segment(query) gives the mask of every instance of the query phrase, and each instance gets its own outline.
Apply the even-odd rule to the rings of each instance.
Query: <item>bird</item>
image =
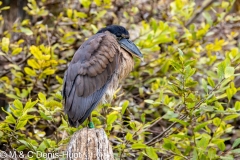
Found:
[[[138,58],[142,59],[143,55],[135,44],[130,39],[129,32],[123,26],[117,25],[111,25],[101,29],[82,44],[75,53],[67,69],[64,74],[63,93],[63,99],[64,111],[67,115],[70,126],[77,127],[83,123],[88,117],[89,121],[88,125],[90,129],[95,127],[91,119],[91,112],[96,108],[99,103],[105,103],[111,101],[115,92],[118,88],[119,83],[128,76],[128,75],[132,70],[134,66],[134,55]]]

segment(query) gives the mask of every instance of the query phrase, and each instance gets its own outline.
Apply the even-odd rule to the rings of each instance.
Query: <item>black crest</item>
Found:
[[[99,30],[97,33],[102,33],[106,31],[108,31],[117,36],[118,37],[122,37],[122,35],[129,36],[129,32],[123,27],[118,25],[111,25],[109,26],[108,26]]]

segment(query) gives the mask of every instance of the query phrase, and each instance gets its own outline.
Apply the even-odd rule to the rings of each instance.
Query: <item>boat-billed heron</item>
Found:
[[[65,113],[67,113],[70,125],[76,127],[83,123],[88,117],[91,117],[91,113],[100,102],[110,101],[115,91],[118,87],[119,82],[125,78],[132,70],[134,65],[133,56],[141,58],[142,54],[132,41],[129,40],[129,33],[124,27],[116,25],[112,25],[101,29],[94,35],[84,42],[76,52],[65,73],[64,78],[63,94],[64,102],[64,109]],[[90,128],[94,128],[91,126],[92,122],[90,122]]]

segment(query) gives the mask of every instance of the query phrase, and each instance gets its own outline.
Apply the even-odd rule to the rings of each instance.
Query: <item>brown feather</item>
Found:
[[[131,64],[129,69],[126,68],[128,63],[133,63],[132,57],[127,53],[123,52],[114,36],[110,32],[106,31],[106,32],[97,34],[91,37],[81,45],[81,46],[76,52],[65,74],[64,81],[63,96],[64,94],[65,103],[64,105],[65,111],[68,115],[70,124],[76,126],[82,123],[101,100],[112,97],[114,90],[116,90],[120,79],[128,74],[131,70],[133,64]],[[130,60],[125,60],[130,57]]]

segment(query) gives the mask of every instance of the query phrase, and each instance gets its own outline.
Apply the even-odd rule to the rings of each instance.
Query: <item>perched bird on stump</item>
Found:
[[[133,56],[142,57],[142,54],[132,41],[129,40],[129,33],[124,27],[116,25],[112,25],[101,29],[94,35],[84,42],[76,52],[65,73],[64,78],[63,94],[64,102],[64,109],[65,113],[67,113],[70,125],[76,127],[82,124],[89,116],[89,128],[95,128],[91,120],[91,113],[100,102],[110,101],[115,91],[118,87],[119,82],[125,78],[132,70],[134,65]]]

